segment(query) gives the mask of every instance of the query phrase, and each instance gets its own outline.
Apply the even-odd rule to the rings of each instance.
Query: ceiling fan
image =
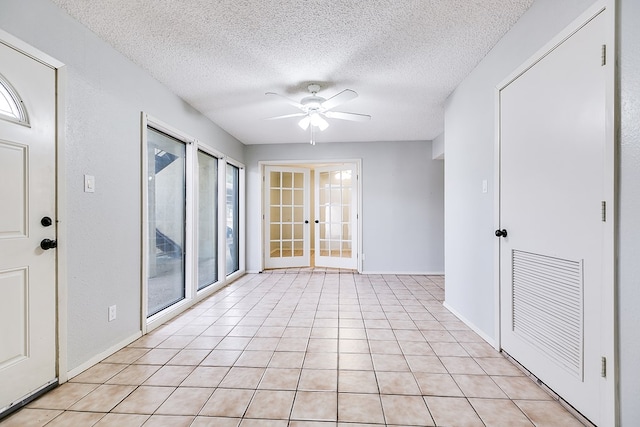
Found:
[[[329,125],[325,118],[334,119],[363,122],[371,119],[370,115],[346,112],[331,111],[332,109],[357,97],[358,95],[355,91],[348,89],[342,91],[328,99],[322,97],[317,95],[321,88],[319,84],[309,84],[307,88],[311,95],[305,97],[299,102],[273,92],[267,92],[266,95],[279,97],[289,104],[299,108],[302,112],[268,118],[267,120],[275,120],[294,117],[302,117],[298,124],[304,131],[310,128],[311,136],[311,145],[315,144],[314,135],[314,131],[316,128],[323,132]]]

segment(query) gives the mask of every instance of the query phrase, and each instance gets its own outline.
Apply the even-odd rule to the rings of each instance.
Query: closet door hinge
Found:
[[[601,214],[602,222],[606,222],[607,216],[606,201],[602,201],[601,204]]]
[[[601,66],[605,66],[606,64],[606,44],[603,44],[601,47]]]
[[[606,369],[607,371],[606,361],[606,357],[602,356],[604,357],[601,357],[601,376],[602,378],[606,378],[606,373],[607,375]]]

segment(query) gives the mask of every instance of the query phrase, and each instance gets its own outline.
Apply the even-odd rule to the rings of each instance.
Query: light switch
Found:
[[[84,175],[84,191],[88,193],[92,193],[95,192],[95,177],[91,175]]]
[[[482,193],[487,193],[488,191],[488,182],[486,179],[482,181]]]

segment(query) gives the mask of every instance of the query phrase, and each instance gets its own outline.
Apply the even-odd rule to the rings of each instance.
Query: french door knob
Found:
[[[306,220],[304,221],[306,225],[307,224],[309,223],[309,220]]]
[[[499,229],[495,231],[495,236],[500,237],[507,237],[508,234],[506,229],[502,229],[502,230]]]
[[[315,220],[315,223],[318,224],[319,222],[319,220]]]
[[[57,247],[57,241],[55,240],[47,239],[43,239],[40,244],[40,246],[43,250],[47,250],[52,249]]]

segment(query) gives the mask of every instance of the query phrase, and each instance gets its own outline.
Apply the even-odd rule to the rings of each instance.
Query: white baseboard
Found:
[[[142,336],[141,330],[131,336],[112,346],[106,350],[96,355],[84,363],[77,367],[67,372],[68,380],[76,376],[123,348],[130,344]]]
[[[495,348],[495,340],[482,331],[478,328],[471,322],[463,316],[445,302],[442,304],[446,308],[453,314],[457,317],[470,328],[475,332],[489,344]]]
[[[444,271],[435,271],[437,272],[429,271],[422,271],[418,272],[414,271],[409,272],[401,271],[362,271],[361,274],[366,275],[444,275]]]
[[[426,272],[409,272],[387,271],[363,271],[359,274],[366,275],[445,275],[444,271],[438,271],[434,272],[430,271]],[[249,270],[245,272],[248,274],[258,274],[264,271],[256,270]]]

